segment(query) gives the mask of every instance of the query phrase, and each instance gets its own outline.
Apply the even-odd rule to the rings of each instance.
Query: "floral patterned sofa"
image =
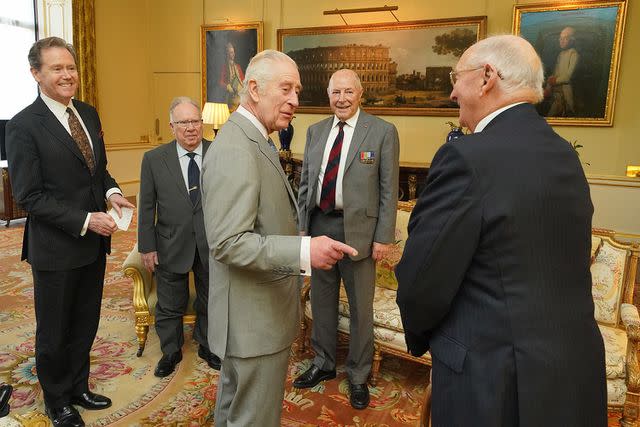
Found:
[[[640,319],[637,308],[633,303],[634,289],[640,252],[640,245],[619,242],[614,238],[615,232],[599,229],[592,229],[592,291],[595,308],[595,316],[604,340],[606,357],[606,368],[608,403],[609,408],[623,410],[620,422],[623,427],[636,425],[638,417],[640,394],[640,370],[638,362],[638,342],[640,338]]]
[[[418,359],[408,354],[400,315],[396,300],[397,281],[393,272],[395,265],[399,262],[407,235],[407,228],[411,211],[416,202],[398,202],[395,243],[392,250],[376,267],[376,286],[374,298],[374,357],[370,381],[372,385],[376,383],[382,359],[385,353],[431,366],[431,360],[429,352]],[[304,318],[302,322],[302,337],[299,351],[303,351],[308,343],[308,333],[312,318],[311,309],[309,298],[310,287],[307,283],[303,289],[302,297],[304,309]],[[339,317],[338,328],[341,338],[345,339],[349,333],[349,308],[346,294],[343,287],[341,287],[339,307]]]

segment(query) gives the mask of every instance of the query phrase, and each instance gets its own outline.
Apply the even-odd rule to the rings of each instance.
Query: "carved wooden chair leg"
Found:
[[[429,369],[429,383],[426,390],[422,413],[420,421],[420,427],[430,427],[431,423],[430,415],[431,413],[431,396],[432,392],[431,377],[431,372]]]
[[[624,405],[623,410],[622,418],[620,420],[620,425],[623,427],[637,427],[638,418],[638,414],[640,407],[640,394],[627,391]]]
[[[371,374],[370,384],[375,387],[377,382],[378,377],[381,363],[382,359],[382,354],[378,346],[374,346],[374,351]]]
[[[299,343],[297,354],[300,355],[305,352],[306,348],[307,334],[307,325],[305,319],[303,318],[300,323],[301,323],[300,327],[301,329]]]
[[[136,352],[137,357],[141,357],[145,348],[149,326],[147,325],[141,325],[137,324],[135,328],[136,328],[136,334],[138,339],[139,347],[137,353]]]

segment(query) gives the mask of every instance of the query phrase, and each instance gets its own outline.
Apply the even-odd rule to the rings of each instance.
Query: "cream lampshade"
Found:
[[[206,102],[203,109],[202,114],[202,118],[204,123],[213,125],[214,135],[217,134],[218,129],[226,122],[230,115],[228,107],[226,103],[220,103]]]

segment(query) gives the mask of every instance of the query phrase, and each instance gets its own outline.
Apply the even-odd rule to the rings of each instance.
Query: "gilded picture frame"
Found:
[[[457,18],[360,25],[277,29],[278,49],[292,57],[298,65],[303,86],[298,113],[331,113],[326,90],[331,74],[341,68],[351,68],[359,75],[364,89],[362,105],[369,113],[381,115],[441,116],[457,116],[459,107],[449,99],[451,88],[449,73],[465,49],[486,35],[486,16],[474,16]]]
[[[202,68],[202,86],[201,92],[202,105],[207,102],[228,103],[230,111],[234,111],[239,103],[238,91],[242,86],[245,72],[251,58],[257,53],[263,50],[263,22],[255,22],[221,25],[202,25],[201,30]]]
[[[553,125],[588,126],[612,126],[613,122],[616,93],[626,17],[627,0],[601,0],[564,3],[543,3],[514,6],[513,21],[513,33],[522,36],[532,44],[540,56],[545,67],[544,99],[536,108]]]

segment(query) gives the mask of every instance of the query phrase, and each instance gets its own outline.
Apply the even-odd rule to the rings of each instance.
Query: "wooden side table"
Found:
[[[6,222],[5,226],[8,227],[11,220],[26,217],[28,213],[17,205],[13,197],[7,165],[6,161],[0,161],[0,167],[2,171],[2,180],[4,200],[4,211],[1,219],[5,220]]]

